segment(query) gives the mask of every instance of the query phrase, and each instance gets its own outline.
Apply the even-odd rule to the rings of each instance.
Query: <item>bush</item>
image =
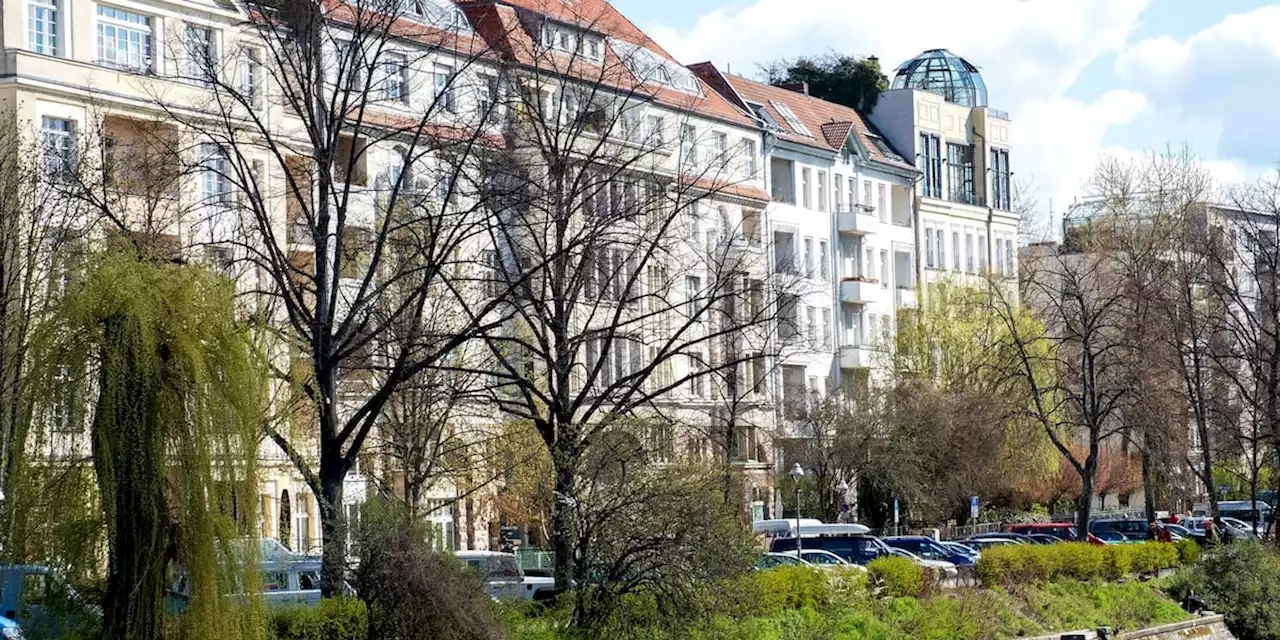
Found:
[[[755,572],[740,579],[749,583],[749,587],[762,611],[770,613],[777,613],[787,609],[816,608],[827,605],[831,599],[831,589],[823,570],[806,567],[779,567],[773,569]]]
[[[360,561],[354,576],[354,585],[367,605],[369,640],[493,640],[503,635],[492,601],[483,589],[478,576],[452,555],[436,552],[427,544],[428,534],[397,506],[375,501],[367,502],[358,532],[357,545]]]
[[[925,568],[906,558],[894,556],[876,558],[867,565],[868,576],[871,581],[882,588],[884,593],[892,597],[918,597],[924,592],[928,583]]]
[[[1194,564],[1200,556],[1201,549],[1199,544],[1191,539],[1183,539],[1176,542],[1176,546],[1180,564],[1185,566]]]
[[[1166,569],[1177,567],[1186,555],[1179,548],[1167,543],[1145,543],[1129,545],[1095,545],[1074,542],[1049,545],[1008,545],[991,548],[983,552],[977,568],[978,578],[987,586],[1007,586],[1031,583],[1040,583],[1063,577],[1086,581],[1100,578],[1115,580],[1134,573],[1151,574]]]
[[[1209,609],[1224,615],[1229,628],[1241,640],[1272,640],[1280,636],[1280,589],[1280,555],[1256,541],[1246,541],[1220,547],[1204,554],[1199,564],[1193,568],[1181,573],[1172,590],[1176,597],[1183,598],[1192,595],[1202,598]]]
[[[313,607],[297,607],[280,610],[273,613],[271,621],[271,628],[275,640],[366,640],[367,612],[364,603],[354,598],[330,598],[321,600],[319,604]]]

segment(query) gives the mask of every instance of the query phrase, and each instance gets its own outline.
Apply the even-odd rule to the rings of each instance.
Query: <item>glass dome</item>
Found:
[[[941,95],[948,101],[962,106],[977,107],[987,107],[987,89],[977,68],[962,58],[944,49],[928,50],[905,62],[896,69],[896,73],[890,89],[917,89]]]

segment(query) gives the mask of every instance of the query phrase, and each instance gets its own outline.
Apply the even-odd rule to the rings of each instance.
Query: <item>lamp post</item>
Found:
[[[802,544],[800,518],[800,490],[799,481],[804,475],[804,471],[799,463],[795,463],[789,473],[795,485],[795,496],[796,524],[795,533],[797,557],[800,557],[802,549]]]

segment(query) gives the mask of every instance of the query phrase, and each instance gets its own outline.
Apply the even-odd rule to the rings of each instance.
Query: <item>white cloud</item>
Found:
[[[991,106],[1009,111],[1013,118],[1015,142],[1014,168],[1020,182],[1032,182],[1043,209],[1051,198],[1057,209],[1079,193],[1081,179],[1093,169],[1108,128],[1132,120],[1147,108],[1147,100],[1138,92],[1112,91],[1087,104],[1064,96],[1086,67],[1102,56],[1122,51],[1150,0],[967,0],[923,0],[888,2],[857,0],[758,0],[738,10],[716,10],[702,16],[686,32],[657,25],[647,31],[682,61],[710,60],[737,73],[754,75],[758,65],[780,58],[834,51],[880,57],[889,75],[898,63],[927,49],[946,47],[980,67],[989,90]]]
[[[1144,39],[1126,47],[1117,58],[1115,68],[1117,75],[1160,105],[1176,105],[1187,118],[1210,122],[1222,129],[1213,155],[1253,167],[1270,167],[1280,160],[1280,119],[1274,116],[1275,105],[1280,101],[1280,21],[1280,5],[1259,8],[1246,13],[1230,15],[1181,41],[1166,37]]]

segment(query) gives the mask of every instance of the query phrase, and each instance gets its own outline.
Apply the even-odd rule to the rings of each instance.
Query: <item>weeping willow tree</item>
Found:
[[[56,330],[49,335],[46,380],[53,380],[69,370],[86,372],[92,463],[106,536],[107,559],[102,637],[129,640],[167,636],[261,638],[262,614],[253,598],[225,598],[232,593],[256,593],[256,547],[241,541],[256,525],[255,461],[264,400],[264,377],[245,327],[234,318],[233,284],[203,266],[163,262],[134,247],[109,251],[90,260],[81,285],[67,293]],[[165,619],[165,601],[174,583],[184,584],[184,613],[171,623]]]

